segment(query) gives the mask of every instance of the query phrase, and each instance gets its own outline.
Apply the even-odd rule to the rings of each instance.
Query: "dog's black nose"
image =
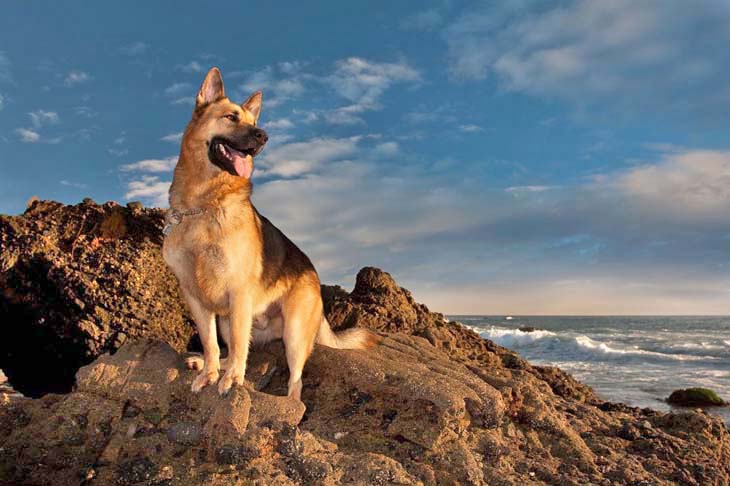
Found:
[[[262,129],[258,128],[253,128],[252,130],[252,134],[255,139],[258,143],[263,144],[267,142],[268,140],[268,136],[266,132]]]

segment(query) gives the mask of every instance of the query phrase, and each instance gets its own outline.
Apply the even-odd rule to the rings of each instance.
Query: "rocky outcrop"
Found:
[[[369,351],[350,351],[316,347],[305,369],[303,403],[286,399],[286,361],[281,343],[272,343],[251,353],[246,385],[221,398],[213,386],[196,395],[189,391],[195,372],[186,370],[182,356],[164,342],[146,339],[125,345],[113,355],[105,355],[79,371],[75,391],[65,395],[49,394],[40,399],[9,398],[0,409],[0,485],[175,485],[422,484],[482,484],[623,485],[649,484],[722,485],[730,480],[730,435],[720,420],[700,413],[664,414],[618,406],[610,411],[557,396],[546,383],[524,370],[472,369],[448,357],[424,339],[402,333],[385,334],[380,345]]]
[[[328,317],[336,329],[363,325],[383,335],[382,343],[368,351],[348,351],[317,346],[305,368],[302,403],[285,398],[288,372],[281,342],[251,351],[246,384],[221,399],[213,386],[196,395],[188,390],[196,372],[185,370],[182,352],[189,336],[159,335],[152,327],[137,329],[146,319],[147,308],[134,309],[135,326],[128,326],[122,314],[110,322],[130,337],[146,335],[168,339],[172,344],[146,337],[121,345],[84,338],[80,342],[96,351],[85,356],[73,392],[33,399],[0,393],[0,485],[229,485],[444,484],[505,485],[528,484],[571,485],[730,485],[730,434],[720,419],[700,412],[668,414],[601,401],[591,390],[556,368],[532,366],[522,358],[420,304],[388,274],[372,267],[360,271],[353,292],[324,285],[322,290]],[[115,210],[129,228],[145,229],[93,244],[95,231],[82,232],[85,245],[107,244],[131,253],[124,238],[133,238],[155,262],[140,262],[116,278],[132,279],[153,268],[160,270],[152,284],[169,288],[159,254],[159,214],[149,209],[86,205],[64,208],[54,203],[36,203],[22,218],[0,220],[0,225],[29,225],[34,211],[44,211],[36,217],[43,223],[72,210],[97,216],[102,223]],[[22,298],[14,295],[13,305],[38,301],[39,288],[26,284]],[[141,284],[130,282],[97,290],[116,300],[115,287],[134,293]],[[92,249],[74,249],[74,238],[64,240],[72,249],[65,263],[91,255]],[[48,304],[56,322],[76,323],[77,314],[63,322],[61,308]],[[59,265],[55,265],[54,289],[66,289]],[[111,249],[103,252],[109,266],[120,265]],[[18,263],[29,260],[20,246],[14,246]],[[177,300],[159,314],[181,312]],[[2,359],[11,362],[14,357],[4,354],[11,345],[3,342]],[[35,330],[38,322],[17,320]],[[69,337],[59,332],[56,346]],[[41,243],[29,241],[27,248],[36,249]],[[15,268],[9,275],[26,275]],[[68,278],[81,278],[75,269]]]
[[[667,402],[673,405],[688,407],[717,407],[730,406],[730,404],[717,395],[717,393],[712,390],[704,388],[689,388],[677,390],[671,393],[667,400]]]
[[[125,208],[114,203],[98,205],[89,199],[72,207],[55,202],[35,200],[21,216],[0,216],[0,321],[0,365],[15,388],[26,395],[37,396],[47,392],[69,392],[77,370],[103,353],[114,350],[127,341],[146,336],[163,338],[179,350],[184,350],[194,332],[180,299],[177,282],[164,263],[160,253],[163,212],[157,209],[146,209],[135,203]]]
[[[475,332],[456,322],[450,321],[442,314],[430,311],[425,305],[416,302],[409,291],[397,285],[391,275],[377,268],[365,267],[357,275],[354,289],[349,294],[339,286],[322,285],[322,294],[326,313],[334,330],[344,329],[358,325],[383,332],[403,332],[425,338],[436,348],[445,352],[452,358],[469,366],[488,369],[507,369],[522,370],[535,376],[548,383],[555,393],[564,397],[597,404],[601,402],[590,389],[557,368],[533,366],[513,352],[482,338]]]

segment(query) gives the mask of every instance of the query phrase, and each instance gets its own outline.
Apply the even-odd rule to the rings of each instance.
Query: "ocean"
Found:
[[[664,401],[675,388],[704,387],[715,390],[725,401],[730,401],[730,317],[639,317],[515,316],[510,320],[503,316],[448,316],[453,320],[460,322],[476,331],[483,337],[517,352],[533,364],[557,366],[591,387],[605,400],[666,411],[673,409]],[[707,412],[721,416],[730,425],[730,408],[708,408]],[[518,329],[525,326],[534,327],[536,331],[524,332]]]

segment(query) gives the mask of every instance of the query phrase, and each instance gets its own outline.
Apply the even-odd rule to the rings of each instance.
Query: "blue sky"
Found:
[[[730,247],[730,48],[730,4],[712,0],[689,2],[597,0],[580,2],[346,2],[257,2],[220,2],[213,7],[197,2],[151,2],[143,7],[111,2],[5,2],[0,30],[0,213],[20,213],[31,195],[75,204],[87,195],[100,202],[138,200],[163,207],[182,132],[204,73],[213,65],[221,68],[228,96],[241,102],[256,88],[265,91],[261,124],[271,135],[270,143],[256,162],[254,203],[311,256],[325,282],[351,286],[356,271],[364,265],[380,265],[434,309],[452,313],[559,314],[730,314],[728,254]]]

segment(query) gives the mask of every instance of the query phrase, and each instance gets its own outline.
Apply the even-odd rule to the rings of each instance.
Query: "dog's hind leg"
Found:
[[[254,327],[252,335],[252,343],[256,345],[262,345],[274,340],[283,338],[283,317],[279,315],[275,317],[269,318],[265,327]]]
[[[288,397],[301,401],[302,383],[302,375],[304,366],[312,350],[317,333],[322,317],[322,304],[320,294],[313,292],[309,285],[303,285],[293,290],[287,298],[282,308],[284,320],[283,338],[288,366],[290,375],[288,385]]]

